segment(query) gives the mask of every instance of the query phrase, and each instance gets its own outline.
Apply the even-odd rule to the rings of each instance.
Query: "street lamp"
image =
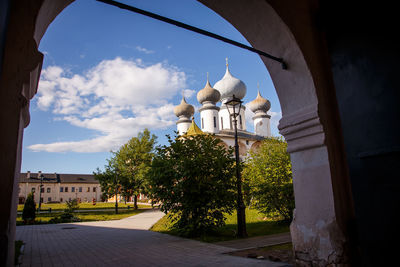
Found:
[[[39,180],[40,180],[39,198],[38,211],[39,213],[41,209],[41,208],[42,200],[41,202],[42,196],[42,189],[44,194],[43,183],[43,181],[47,181],[58,180],[55,178],[45,178],[42,173],[39,172],[38,174],[38,178],[30,177],[30,179]]]
[[[240,170],[238,137],[237,136],[237,118],[240,114],[241,107],[243,102],[238,98],[237,99],[234,94],[233,97],[224,104],[228,107],[227,108],[230,116],[233,120],[235,135],[234,133],[235,145],[235,153],[236,165],[237,187],[237,214],[238,234],[237,232],[238,237],[246,237],[247,235],[246,227],[245,210],[245,205],[243,200],[241,175]]]

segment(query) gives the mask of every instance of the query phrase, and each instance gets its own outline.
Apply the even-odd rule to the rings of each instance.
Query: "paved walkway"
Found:
[[[165,214],[157,210],[150,210],[121,220],[111,221],[93,222],[23,226],[18,226],[16,232],[16,239],[25,241],[25,243],[21,266],[286,266],[286,264],[254,259],[232,256],[223,254],[234,250],[234,249],[158,233],[146,230]]]

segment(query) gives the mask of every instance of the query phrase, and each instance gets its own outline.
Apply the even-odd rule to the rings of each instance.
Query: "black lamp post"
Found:
[[[43,181],[47,181],[58,180],[55,178],[45,178],[41,172],[39,175],[38,173],[38,178],[30,177],[31,178],[29,179],[40,180],[39,198],[38,211],[39,213],[41,209],[42,199],[42,189],[44,194],[43,183]]]
[[[226,107],[227,106],[230,117],[232,117],[233,121],[234,128],[235,134],[234,133],[235,141],[235,153],[236,165],[237,187],[237,214],[238,234],[237,232],[238,237],[246,237],[247,235],[246,227],[245,210],[245,205],[243,200],[242,189],[242,185],[240,169],[239,154],[239,149],[237,133],[237,118],[240,114],[240,111],[242,106],[242,102],[238,97],[237,99],[234,94],[233,97],[229,101],[225,102]]]

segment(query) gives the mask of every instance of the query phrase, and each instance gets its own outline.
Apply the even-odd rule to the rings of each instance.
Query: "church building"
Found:
[[[231,74],[228,63],[226,65],[226,72],[223,78],[212,87],[208,78],[205,87],[197,93],[197,99],[201,105],[199,109],[200,114],[201,132],[214,134],[223,141],[226,146],[234,146],[234,131],[233,118],[230,116],[226,102],[230,100],[233,95],[241,100],[245,97],[247,90],[245,83]],[[242,105],[239,115],[237,117],[237,126],[239,149],[240,156],[246,156],[249,150],[257,149],[263,139],[267,137],[271,137],[270,121],[270,117],[267,113],[270,108],[270,101],[262,97],[259,91],[257,97],[248,104],[249,108],[256,114],[252,117],[254,125],[254,133],[246,130],[246,122],[245,120],[246,106]],[[175,115],[179,118],[177,122],[177,130],[179,135],[183,135],[189,132],[195,131],[198,127],[193,120],[193,116],[195,111],[193,106],[187,103],[185,97],[183,96],[180,104],[174,108]],[[220,106],[216,105],[220,102]]]

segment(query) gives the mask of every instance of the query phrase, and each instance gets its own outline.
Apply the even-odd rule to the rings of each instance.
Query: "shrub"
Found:
[[[36,205],[34,200],[34,196],[32,192],[30,193],[29,193],[25,202],[22,215],[22,218],[25,224],[28,223],[30,223],[34,221],[36,217]]]
[[[149,174],[151,194],[157,201],[161,201],[160,209],[166,213],[171,212],[175,215],[173,223],[175,228],[184,236],[198,236],[225,224],[224,213],[231,213],[235,206],[236,200],[236,191],[234,175],[234,160],[232,156],[232,150],[227,151],[221,144],[222,141],[210,135],[198,135],[184,138],[180,137],[173,140],[168,136],[169,146],[164,146],[157,148],[157,152],[153,160]]]
[[[63,211],[66,213],[72,213],[76,210],[80,208],[79,207],[78,200],[77,199],[73,199],[69,201],[66,201],[66,209]]]
[[[287,151],[287,143],[281,139],[274,138],[265,139],[257,152],[252,152],[244,167],[243,176],[247,184],[248,193],[254,200],[255,207],[265,214],[277,214],[287,221],[291,221],[293,212],[295,206],[290,156]]]

